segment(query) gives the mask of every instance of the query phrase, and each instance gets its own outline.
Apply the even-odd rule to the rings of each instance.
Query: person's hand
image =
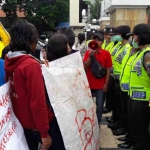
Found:
[[[108,89],[108,84],[104,84],[103,89],[102,89],[104,93],[106,93]]]
[[[46,150],[51,146],[52,142],[52,140],[50,136],[45,137],[47,138],[42,138],[42,141],[41,150]]]
[[[90,50],[90,55],[94,55],[96,52],[96,50]]]
[[[47,68],[48,66],[49,68],[49,61],[44,59],[41,61],[41,64],[45,64]]]

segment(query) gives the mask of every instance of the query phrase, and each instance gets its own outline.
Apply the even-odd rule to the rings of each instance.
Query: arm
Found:
[[[25,71],[26,79],[26,86],[28,90],[28,94],[30,99],[30,106],[32,113],[33,118],[37,129],[40,133],[42,138],[44,138],[48,136],[49,125],[48,116],[47,108],[46,103],[46,99],[45,95],[44,86],[41,69],[39,64],[38,63],[34,63],[28,67]]]
[[[108,55],[106,62],[107,60],[106,67],[107,71],[106,76],[106,81],[103,87],[103,91],[106,92],[107,92],[108,88],[108,87],[110,76],[112,66],[112,62],[110,53],[108,51],[107,55]]]
[[[150,52],[147,52],[144,56],[144,58],[143,65],[148,74],[149,77],[150,75]]]

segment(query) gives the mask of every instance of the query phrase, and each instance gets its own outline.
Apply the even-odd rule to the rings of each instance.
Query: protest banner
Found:
[[[10,97],[9,92],[10,82],[9,82],[4,85],[0,87],[0,150],[29,150],[24,134],[23,129],[17,118],[15,116],[13,112]]]
[[[99,128],[97,120],[96,111],[96,107],[91,95],[91,92],[89,86],[83,66],[82,58],[79,51],[75,53],[67,56],[56,60],[49,63],[49,68],[42,66],[42,70],[49,98],[59,125],[63,138],[66,150],[99,150],[99,144],[100,140],[99,135]]]

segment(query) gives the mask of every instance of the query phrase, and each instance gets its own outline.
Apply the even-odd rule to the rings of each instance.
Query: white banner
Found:
[[[4,85],[0,87],[0,150],[29,150],[29,148],[28,148],[22,127],[18,120],[15,116],[13,112],[10,98],[9,91],[10,82],[9,82]]]
[[[83,66],[82,58],[79,51],[75,53],[49,63],[50,67],[48,68],[43,65],[42,68],[47,90],[50,100],[51,104],[53,108],[62,134],[65,145],[66,150],[99,150],[99,144],[100,140],[99,135],[99,130],[96,113],[96,107],[91,95],[91,92],[89,86]]]

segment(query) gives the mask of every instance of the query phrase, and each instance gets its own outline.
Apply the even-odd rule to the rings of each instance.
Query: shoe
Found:
[[[118,144],[119,149],[120,148],[128,149],[133,146],[132,145],[130,142],[124,142],[126,143]]]
[[[128,132],[127,131],[126,128],[120,128],[118,129],[114,131],[113,130],[113,134],[117,136],[124,135]]]
[[[120,137],[119,136],[118,141],[126,141],[127,140],[126,136],[122,136],[124,137]]]
[[[112,117],[105,120],[109,123],[115,123],[116,121],[116,119]]]
[[[111,110],[105,107],[103,111],[104,114],[110,112],[111,112]]]
[[[108,128],[115,129],[121,128],[120,127],[120,122],[116,122],[114,123],[110,123],[108,124]]]

